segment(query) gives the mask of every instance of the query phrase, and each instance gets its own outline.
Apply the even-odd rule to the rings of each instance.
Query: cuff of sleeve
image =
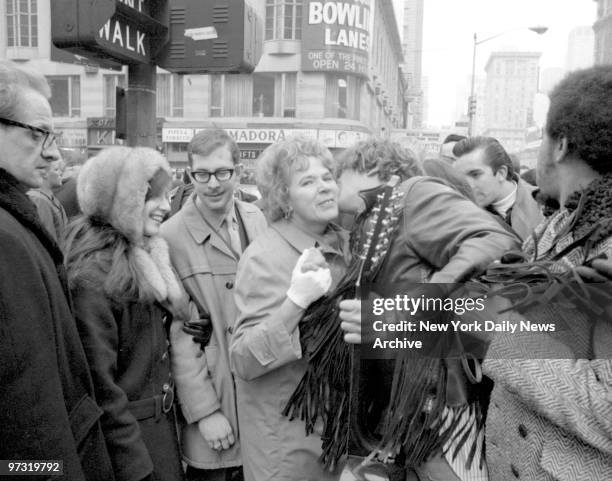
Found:
[[[188,405],[188,404],[181,403],[181,409],[186,421],[190,424],[195,423],[218,410],[220,410],[221,406],[218,400],[217,399],[207,402],[203,402],[195,404]]]

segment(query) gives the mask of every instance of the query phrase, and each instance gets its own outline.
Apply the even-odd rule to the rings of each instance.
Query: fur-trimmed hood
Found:
[[[142,147],[131,148],[118,146],[106,149],[88,160],[79,172],[76,191],[79,204],[84,215],[99,222],[107,223],[127,238],[129,245],[127,256],[128,263],[141,291],[152,293],[159,302],[169,300],[172,304],[182,297],[183,292],[171,267],[167,244],[160,236],[144,237],[144,216],[145,200],[151,186],[151,182],[162,170],[171,180],[171,169],[166,159],[154,149]]]
[[[84,215],[107,222],[129,239],[131,243],[138,245],[143,244],[144,210],[145,198],[150,185],[149,183],[159,170],[166,172],[171,179],[171,169],[166,159],[154,149],[143,147],[132,148],[118,146],[102,150],[98,155],[89,159],[79,172],[77,183],[77,196],[80,207]]]

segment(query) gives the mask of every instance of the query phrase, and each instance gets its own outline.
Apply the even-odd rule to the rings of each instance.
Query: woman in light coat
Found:
[[[280,413],[304,374],[306,367],[300,342],[299,322],[306,308],[340,279],[346,269],[348,245],[346,233],[331,223],[338,215],[337,199],[338,187],[332,173],[332,157],[327,149],[314,140],[295,138],[270,146],[258,160],[257,183],[272,225],[254,240],[240,260],[236,280],[236,303],[238,315],[230,345],[230,357],[236,377],[237,404],[243,455],[245,481],[320,481],[337,479],[340,474],[325,472],[318,459],[321,453],[320,431],[306,437],[304,423],[299,420],[291,421]],[[325,260],[324,266],[303,272],[302,266],[316,245]]]

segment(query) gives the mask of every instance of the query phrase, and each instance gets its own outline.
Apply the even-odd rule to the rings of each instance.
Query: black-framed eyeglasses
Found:
[[[0,123],[11,126],[19,127],[28,130],[32,133],[32,137],[39,142],[42,138],[42,146],[43,150],[48,148],[63,135],[61,132],[53,132],[45,129],[20,122],[13,120],[0,117]]]
[[[203,171],[191,171],[191,175],[196,182],[201,183],[209,183],[211,176],[213,176],[220,182],[224,182],[229,180],[233,176],[235,169],[220,169],[213,172]]]

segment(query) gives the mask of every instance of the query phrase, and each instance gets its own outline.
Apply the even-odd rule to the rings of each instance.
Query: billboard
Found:
[[[303,18],[302,33],[301,70],[312,72],[324,72],[345,73],[367,77],[368,55],[370,40],[370,0],[315,1],[311,0],[306,0]]]

